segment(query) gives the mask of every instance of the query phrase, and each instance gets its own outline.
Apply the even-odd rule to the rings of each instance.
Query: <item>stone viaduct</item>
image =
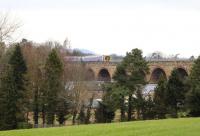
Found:
[[[159,59],[161,60],[149,60],[149,66],[150,70],[148,74],[146,74],[146,80],[150,83],[156,83],[159,79],[160,75],[162,74],[164,75],[166,79],[168,79],[173,69],[178,69],[178,70],[183,77],[187,76],[191,73],[190,72],[193,62],[192,60],[176,59],[172,60],[165,60]],[[86,65],[87,70],[88,68],[88,73],[92,79],[92,80],[101,81],[112,81],[112,78],[116,69],[116,67],[119,62],[87,62]]]

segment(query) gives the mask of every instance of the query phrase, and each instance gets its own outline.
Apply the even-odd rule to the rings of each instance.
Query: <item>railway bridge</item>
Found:
[[[168,79],[173,69],[177,69],[181,76],[184,77],[189,75],[193,62],[193,60],[187,59],[161,59],[155,60],[155,59],[153,60],[148,60],[147,59],[150,70],[149,73],[145,75],[147,82],[152,83],[157,83],[161,74],[164,75],[165,78]],[[100,62],[86,62],[86,67],[88,71],[89,77],[90,75],[90,80],[95,81],[111,81],[113,80],[113,76],[115,72],[117,65],[121,62],[115,62],[109,61],[111,62],[98,61]]]

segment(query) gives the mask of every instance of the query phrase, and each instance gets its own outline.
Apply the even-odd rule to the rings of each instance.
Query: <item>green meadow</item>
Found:
[[[50,128],[28,129],[22,130],[2,131],[0,132],[0,136],[200,136],[200,118],[186,118],[182,119],[171,119],[159,120],[141,121],[137,121],[121,123],[104,124],[84,125],[71,126],[61,127]]]

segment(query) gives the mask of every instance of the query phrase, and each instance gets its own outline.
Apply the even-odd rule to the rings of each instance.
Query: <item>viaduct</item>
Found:
[[[144,76],[146,76],[146,80],[150,83],[157,83],[161,74],[163,74],[164,75],[166,79],[168,79],[173,69],[177,69],[183,77],[187,76],[191,73],[190,72],[193,62],[193,60],[187,59],[158,59],[156,60],[148,60],[149,63],[148,64],[150,69],[149,73]],[[86,67],[88,71],[88,75],[89,75],[91,80],[96,81],[111,81],[116,69],[116,67],[119,62],[107,62],[101,61],[103,62],[86,62]]]

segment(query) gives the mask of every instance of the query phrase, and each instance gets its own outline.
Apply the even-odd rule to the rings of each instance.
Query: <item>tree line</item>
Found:
[[[101,88],[104,92],[102,100],[98,102],[98,107],[93,107],[96,86],[90,86],[84,81],[88,80],[88,74],[84,64],[70,63],[65,60],[65,55],[71,55],[73,53],[57,42],[47,42],[43,44],[39,44],[33,43],[24,39],[20,42],[6,47],[5,44],[1,43],[2,54],[0,60],[0,130],[23,128],[43,126],[53,126],[57,123],[64,126],[66,120],[70,119],[73,124],[89,124],[93,115],[95,119],[91,122],[102,123],[108,123],[113,121],[116,113],[120,113],[120,121],[144,120],[149,119],[162,119],[172,117],[172,118],[194,116],[200,116],[200,110],[199,104],[200,98],[199,81],[200,67],[200,57],[195,60],[190,73],[189,77],[183,78],[175,68],[168,79],[161,75],[157,86],[152,94],[145,95],[143,91],[145,85],[148,83],[145,79],[145,74],[149,73],[148,63],[142,55],[142,51],[138,49],[134,49],[126,54],[121,63],[119,63],[113,76],[114,82],[103,84]]]
[[[143,91],[145,85],[148,83],[145,79],[145,74],[149,73],[148,63],[142,55],[142,51],[138,49],[134,49],[126,54],[121,63],[117,66],[116,71],[113,77],[114,82],[103,84],[102,89],[104,94],[101,102],[100,100],[95,110],[93,106],[95,94],[94,90],[96,86],[88,86],[86,82],[88,74],[83,64],[70,63],[65,60],[65,55],[71,55],[68,49],[56,42],[47,42],[43,44],[38,44],[30,42],[26,40],[22,40],[22,42],[11,45],[7,47],[1,43],[2,54],[0,60],[0,130],[23,128],[38,127],[41,123],[42,127],[53,126],[57,123],[64,126],[66,120],[70,119],[73,124],[87,124],[91,123],[92,114],[94,117],[93,122],[100,123],[108,123],[113,121],[116,113],[120,113],[120,121],[144,120],[149,119],[162,119],[172,117],[172,118],[194,116],[196,117],[200,115],[200,109],[199,105],[200,97],[199,83],[200,65],[200,57],[195,60],[189,76],[184,78],[180,74],[175,68],[167,81],[162,74],[153,94],[145,95]]]

